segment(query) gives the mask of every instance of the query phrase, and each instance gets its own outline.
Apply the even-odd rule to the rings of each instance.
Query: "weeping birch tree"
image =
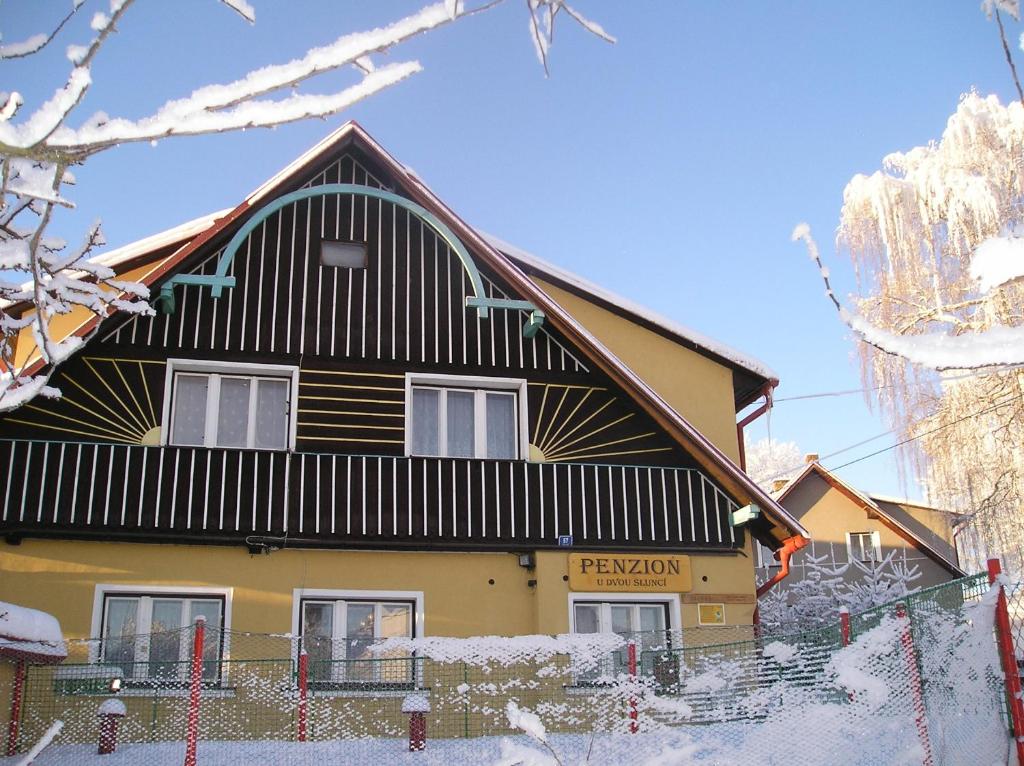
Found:
[[[1017,572],[1024,570],[1024,365],[1024,108],[1019,102],[1003,105],[995,96],[982,97],[974,93],[963,96],[939,141],[886,157],[881,171],[854,177],[845,189],[836,245],[855,265],[860,291],[844,305],[836,296],[808,229],[801,225],[793,236],[805,240],[822,273],[828,296],[857,338],[863,382],[902,438],[904,464],[924,480],[931,502],[967,513],[960,534],[961,550],[978,558],[991,554],[1004,555]]]

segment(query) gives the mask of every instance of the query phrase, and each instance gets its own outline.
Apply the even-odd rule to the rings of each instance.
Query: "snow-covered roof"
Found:
[[[59,662],[67,656],[67,652],[59,622],[54,616],[42,611],[0,601],[0,657],[5,656],[21,659],[28,657],[36,661],[48,661]]]
[[[94,262],[111,267],[116,266],[165,247],[192,237],[212,226],[215,221],[229,213],[231,209],[226,209],[202,216],[107,252],[92,259]]]
[[[875,493],[867,493],[872,500],[882,502],[898,505],[905,505],[947,514],[956,515],[962,515],[960,511],[935,506],[926,502],[907,498]]]
[[[686,340],[731,363],[767,380],[778,380],[777,374],[767,365],[761,361],[617,294],[584,278],[490,234],[480,231],[481,235],[495,248],[515,261],[613,305],[650,323],[670,334]]]

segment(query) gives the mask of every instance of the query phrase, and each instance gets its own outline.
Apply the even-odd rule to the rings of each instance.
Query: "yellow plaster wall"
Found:
[[[824,546],[834,546],[837,563],[845,562],[847,557],[846,536],[848,532],[878,532],[883,558],[893,549],[899,552],[897,558],[911,560],[921,571],[921,578],[913,582],[912,587],[919,588],[946,582],[954,576],[946,569],[929,558],[878,518],[870,518],[864,507],[833,487],[816,474],[811,473],[783,501],[784,507],[796,516],[812,534],[811,547],[795,555],[793,561],[798,567],[803,556],[824,554]]]
[[[54,341],[59,341],[69,336],[95,316],[94,312],[84,307],[76,305],[68,313],[52,316],[49,327]],[[36,360],[39,355],[31,326],[20,331],[15,342],[15,364],[19,368],[25,364]],[[166,259],[162,259],[117,275],[118,280],[130,282],[141,282],[149,274],[161,266]]]
[[[730,369],[632,322],[538,278],[534,278],[535,282],[627,365],[697,429],[735,462],[739,459],[738,451],[732,373]]]
[[[232,626],[235,630],[282,633],[291,631],[293,588],[422,591],[424,595],[424,635],[469,636],[487,634],[510,635],[538,633],[563,633],[569,630],[567,552],[538,551],[533,571],[519,566],[517,555],[509,553],[317,551],[287,550],[252,556],[242,547],[154,545],[81,541],[43,541],[30,539],[17,546],[0,546],[0,599],[56,614],[68,638],[90,637],[95,586],[101,584],[232,588]],[[748,549],[747,555],[696,555],[692,557],[693,593],[753,595],[754,576]],[[726,619],[730,625],[751,623],[752,604],[727,604]],[[697,625],[697,604],[682,604],[683,627]]]

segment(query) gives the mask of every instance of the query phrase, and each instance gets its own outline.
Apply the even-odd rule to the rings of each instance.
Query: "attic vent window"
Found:
[[[337,268],[365,269],[367,265],[367,244],[363,242],[353,242],[326,240],[321,240],[321,246],[320,257],[322,265]]]

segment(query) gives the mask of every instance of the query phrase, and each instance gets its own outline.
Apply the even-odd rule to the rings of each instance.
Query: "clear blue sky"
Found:
[[[1013,92],[994,22],[986,21],[976,0],[838,2],[704,2],[577,0],[576,5],[620,40],[610,47],[561,17],[552,54],[552,76],[545,80],[528,37],[524,2],[509,0],[504,6],[421,37],[386,58],[420,60],[426,71],[329,121],[114,149],[78,170],[77,211],[62,218],[59,232],[75,241],[90,221],[102,217],[111,247],[231,205],[347,118],[355,118],[468,222],[767,362],[782,378],[777,397],[860,388],[854,345],[839,323],[803,250],[788,239],[794,224],[807,220],[829,254],[846,182],[856,173],[877,170],[884,155],[938,138],[961,93],[973,88],[1008,99]],[[256,66],[283,62],[347,32],[387,23],[427,1],[254,0],[258,23],[251,27],[214,0],[139,0],[93,68],[95,84],[78,120],[99,109],[118,116],[139,117],[205,83],[229,80]],[[888,426],[857,395],[778,404],[771,417],[772,435],[825,455],[885,431]],[[81,19],[63,34],[45,62],[8,62],[2,84],[36,98],[51,92],[65,72],[64,45],[85,42],[89,16],[107,5],[89,0]],[[8,42],[29,36],[70,6],[70,0],[7,0],[0,5],[0,30]],[[863,490],[918,496],[916,486],[898,481],[892,450],[839,472]],[[856,289],[849,264],[828,258],[841,293]],[[824,462],[831,467],[893,443],[890,436]],[[1008,33],[1015,42],[1023,26],[1007,18]],[[755,439],[767,433],[764,418],[750,430]],[[343,75],[308,88],[323,93]]]

